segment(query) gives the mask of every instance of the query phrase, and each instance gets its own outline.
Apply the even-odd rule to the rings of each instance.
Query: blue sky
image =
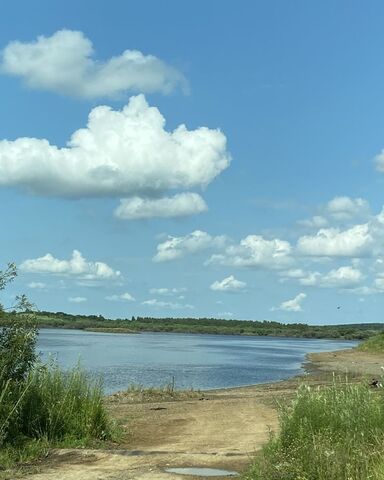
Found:
[[[111,318],[137,316],[202,316],[245,319],[264,319],[315,324],[382,321],[384,284],[384,218],[383,209],[384,149],[384,62],[381,19],[384,13],[383,2],[331,1],[292,1],[192,2],[194,3],[142,1],[81,2],[3,2],[0,24],[0,199],[3,230],[0,239],[0,265],[13,261],[18,265],[19,277],[2,295],[2,304],[11,305],[15,294],[23,292],[43,310],[105,315]]]

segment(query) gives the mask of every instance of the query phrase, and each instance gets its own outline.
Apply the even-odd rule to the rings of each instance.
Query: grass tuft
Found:
[[[203,396],[200,390],[189,389],[185,390],[180,390],[176,389],[174,379],[172,381],[162,386],[156,387],[147,387],[137,384],[132,384],[124,391],[118,392],[109,396],[107,400],[111,403],[140,403],[163,402],[199,398]]]

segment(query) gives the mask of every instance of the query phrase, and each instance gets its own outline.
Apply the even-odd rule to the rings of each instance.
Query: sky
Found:
[[[0,270],[15,261],[19,277],[1,293],[1,304],[11,308],[16,294],[24,293],[42,310],[101,315],[111,318],[138,316],[208,317],[322,324],[381,322],[384,303],[384,47],[382,29],[384,5],[381,1],[243,0],[235,3],[212,0],[208,2],[95,0],[91,2],[4,0],[0,22]]]

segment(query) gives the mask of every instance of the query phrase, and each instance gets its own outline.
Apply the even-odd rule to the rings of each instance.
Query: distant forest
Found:
[[[320,326],[300,323],[286,324],[273,321],[259,321],[231,320],[211,318],[165,318],[135,317],[113,320],[107,319],[100,315],[73,315],[62,312],[54,312],[38,311],[35,316],[39,328],[65,328],[104,332],[122,333],[159,332],[209,334],[220,334],[258,336],[276,336],[310,338],[328,338],[358,340],[365,339],[384,331],[384,325],[379,323],[361,324],[328,325]],[[0,325],[6,325],[16,313],[9,313],[0,318]]]

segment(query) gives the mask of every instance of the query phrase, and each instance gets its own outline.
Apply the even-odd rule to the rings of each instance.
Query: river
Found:
[[[73,367],[79,362],[90,374],[103,377],[105,392],[110,393],[125,389],[129,384],[137,384],[145,386],[162,386],[174,381],[177,388],[212,389],[247,385],[282,380],[301,372],[306,353],[351,348],[358,342],[348,341],[289,338],[279,337],[248,337],[242,336],[158,333],[127,334],[86,332],[79,330],[57,329],[42,329],[39,334],[38,349],[43,360],[47,360],[50,356],[56,359],[59,365],[65,369]]]

